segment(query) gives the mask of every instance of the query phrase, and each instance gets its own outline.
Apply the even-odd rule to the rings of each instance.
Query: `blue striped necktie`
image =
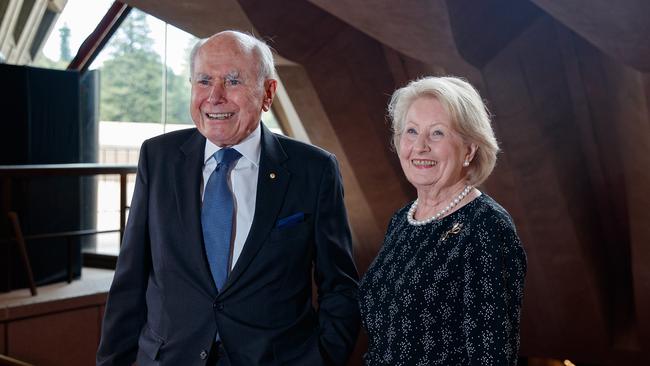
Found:
[[[218,164],[216,168],[209,177],[204,193],[201,217],[204,243],[211,272],[216,286],[219,291],[223,288],[227,278],[231,243],[234,211],[233,194],[229,186],[229,172],[242,154],[231,148],[222,148],[213,155]]]

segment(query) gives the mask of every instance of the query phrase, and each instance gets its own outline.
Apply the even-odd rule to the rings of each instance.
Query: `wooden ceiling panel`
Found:
[[[389,0],[372,0],[366,1],[344,0],[333,1],[321,0],[308,0],[312,3],[382,43],[410,57],[430,65],[438,65],[456,74],[467,74],[472,72],[473,67],[459,55],[454,39],[446,5],[444,0],[425,1],[417,0],[393,1]]]
[[[456,46],[463,58],[476,67],[481,68],[523,31],[538,17],[543,13],[540,9],[528,1],[512,0],[483,0],[478,2],[473,0],[446,0],[450,21]]]
[[[620,0],[616,1],[606,0],[530,0],[559,21],[593,44],[611,57],[643,72],[650,72],[650,2],[646,0]]]
[[[221,0],[217,1],[203,0],[164,1],[150,0],[123,0],[122,2],[126,3],[158,18],[200,38],[204,38],[223,30],[230,29],[234,29],[251,32],[255,32],[252,24],[246,16],[236,0]]]

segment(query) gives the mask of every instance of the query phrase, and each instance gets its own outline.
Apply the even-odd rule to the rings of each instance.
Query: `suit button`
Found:
[[[203,360],[207,359],[208,355],[207,351],[206,350],[202,350],[200,354],[200,358]]]
[[[214,302],[213,304],[213,308],[214,308],[220,311],[223,310],[224,306],[222,302]]]

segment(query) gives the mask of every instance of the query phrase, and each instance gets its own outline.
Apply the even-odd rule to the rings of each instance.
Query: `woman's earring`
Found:
[[[463,164],[464,167],[468,167],[470,163],[468,160],[465,160]]]

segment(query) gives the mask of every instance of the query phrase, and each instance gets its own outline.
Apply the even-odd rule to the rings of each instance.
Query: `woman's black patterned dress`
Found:
[[[526,257],[509,214],[491,198],[483,194],[448,216],[422,226],[409,225],[406,217],[410,204],[398,211],[391,219],[381,251],[361,281],[359,299],[363,323],[369,338],[369,347],[364,359],[367,365],[500,365],[516,365],[519,343],[519,323],[526,267]]]

